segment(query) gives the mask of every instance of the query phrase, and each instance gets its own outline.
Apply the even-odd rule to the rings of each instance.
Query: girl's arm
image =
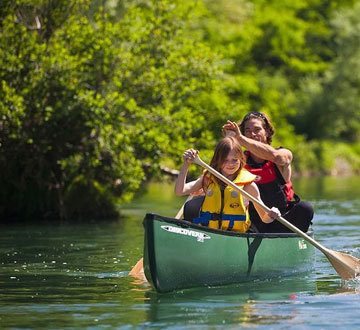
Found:
[[[198,155],[198,151],[197,151],[193,149],[189,149],[185,151],[183,156],[184,162],[180,170],[179,174],[175,183],[175,193],[177,196],[188,195],[201,189],[203,185],[203,176],[202,176],[196,180],[186,183],[186,180],[188,169],[194,158]]]
[[[253,203],[255,208],[261,219],[264,223],[269,223],[273,222],[276,218],[280,217],[281,215],[280,211],[275,207],[272,207],[270,212],[269,213],[263,210],[257,203]],[[261,202],[260,193],[258,188],[256,184],[253,181],[253,183],[245,185],[243,189]]]

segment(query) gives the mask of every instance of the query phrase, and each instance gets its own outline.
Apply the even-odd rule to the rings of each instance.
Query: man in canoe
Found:
[[[245,168],[250,172],[256,176],[256,183],[259,189],[261,198],[266,206],[274,206],[279,209],[283,217],[304,232],[308,230],[313,217],[313,207],[309,202],[301,200],[294,192],[291,180],[291,164],[293,156],[290,150],[283,148],[274,148],[270,145],[272,141],[272,137],[275,131],[267,115],[260,112],[250,112],[244,117],[239,126],[235,122],[229,121],[223,127],[225,135],[233,135],[237,139],[241,146],[245,148],[246,163]],[[249,210],[251,220],[259,232],[290,232],[290,230],[277,221],[269,223],[264,223],[259,217],[251,202]],[[229,134],[229,131],[234,132]]]
[[[203,189],[205,196],[201,206],[200,215],[192,220],[195,223],[204,225],[211,228],[235,231],[238,232],[247,232],[250,227],[251,223],[248,212],[248,207],[249,201],[245,198],[236,190],[230,186],[227,186],[206,170],[201,177],[196,180],[186,183],[186,178],[189,166],[198,155],[198,151],[193,149],[189,149],[184,152],[183,157],[184,161],[175,184],[175,192],[177,196],[188,195]],[[245,169],[245,158],[241,146],[235,137],[224,137],[217,145],[210,166],[251,195],[260,201],[260,193],[254,181],[256,177]],[[256,205],[254,206],[259,215],[259,218],[265,223],[272,223],[274,219],[280,216],[279,210],[274,207],[268,213]]]

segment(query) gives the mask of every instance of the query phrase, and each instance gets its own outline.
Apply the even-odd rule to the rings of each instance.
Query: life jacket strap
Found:
[[[215,213],[205,212],[200,211],[200,216],[198,217],[193,219],[193,223],[196,224],[202,224],[206,226],[208,226],[210,220],[213,220],[213,215],[214,217]],[[219,215],[218,213],[217,215]]]
[[[221,215],[216,213],[206,212],[202,212],[201,210],[199,217],[193,219],[193,223],[196,224],[202,224],[208,227],[209,221],[214,220],[230,221],[229,225],[228,230],[232,229],[234,225],[234,221],[246,221],[246,215],[237,215],[223,214]]]

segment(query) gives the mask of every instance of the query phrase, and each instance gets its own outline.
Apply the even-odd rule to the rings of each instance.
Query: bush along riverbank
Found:
[[[0,16],[0,174],[0,220],[49,219],[87,219],[110,218],[117,214],[119,203],[130,201],[144,183],[161,178],[162,172],[180,168],[182,152],[190,147],[200,150],[202,159],[209,162],[216,143],[221,137],[221,127],[228,120],[239,121],[249,111],[267,112],[276,129],[273,146],[283,146],[294,152],[293,175],[311,175],[318,172],[339,175],[359,172],[360,104],[359,64],[360,4],[358,0],[339,1],[330,0],[318,5],[316,1],[285,0],[271,1],[156,0],[118,1],[58,0],[41,1],[29,0],[10,1],[2,1]]]

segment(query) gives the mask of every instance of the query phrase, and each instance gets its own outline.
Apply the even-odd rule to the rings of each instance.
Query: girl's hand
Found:
[[[278,208],[274,207],[272,207],[270,211],[269,213],[268,211],[268,215],[272,220],[273,218],[273,221],[281,216],[281,214]]]
[[[192,163],[199,153],[199,150],[189,149],[185,151],[183,155],[184,163],[187,163],[185,164],[190,165]]]
[[[239,128],[237,124],[236,123],[229,120],[228,119],[227,124],[223,125],[222,130],[224,138],[225,137],[229,137],[234,136],[237,138],[241,136],[241,133]]]

